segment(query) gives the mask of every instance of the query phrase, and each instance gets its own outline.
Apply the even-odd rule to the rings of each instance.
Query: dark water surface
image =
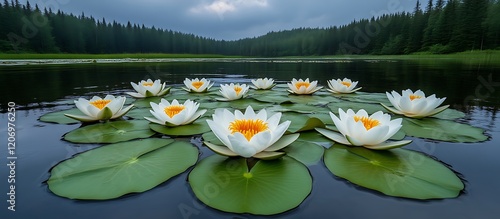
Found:
[[[0,165],[0,218],[206,218],[437,218],[497,218],[500,213],[500,124],[497,114],[500,103],[500,65],[492,66],[465,64],[449,60],[404,61],[398,60],[355,60],[278,60],[228,61],[208,62],[123,63],[107,64],[88,64],[0,66]],[[206,77],[216,82],[215,90],[218,84],[232,82],[249,83],[251,78],[264,77],[273,77],[280,83],[285,83],[293,78],[309,78],[326,87],[326,80],[347,77],[359,82],[365,92],[381,92],[408,89],[421,89],[427,94],[435,93],[439,97],[447,97],[445,104],[450,104],[452,108],[465,112],[467,116],[460,121],[485,129],[490,139],[485,142],[469,144],[439,142],[413,138],[414,142],[405,148],[424,152],[449,165],[466,179],[466,191],[457,198],[453,199],[422,201],[391,197],[356,186],[336,177],[327,170],[322,162],[308,167],[313,177],[313,191],[299,207],[288,212],[273,216],[238,215],[218,211],[204,205],[196,199],[187,182],[188,171],[144,193],[127,195],[119,199],[107,201],[76,201],[59,197],[51,193],[44,182],[49,176],[50,168],[75,154],[100,146],[96,144],[74,144],[61,140],[61,136],[81,125],[63,125],[40,122],[38,118],[43,114],[73,107],[65,103],[77,98],[108,94],[123,95],[127,91],[133,91],[129,83],[148,78],[159,78],[171,85],[180,85],[186,77]],[[8,200],[7,133],[7,106],[9,102],[16,102],[16,156],[16,212],[7,211]],[[211,151],[202,146],[200,159],[212,155]]]

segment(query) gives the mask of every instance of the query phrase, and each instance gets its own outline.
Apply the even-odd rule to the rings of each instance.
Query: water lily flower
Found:
[[[344,78],[343,80],[337,79],[338,80],[331,79],[333,80],[328,80],[327,82],[330,89],[326,89],[330,92],[335,93],[343,93],[345,94],[349,93],[353,93],[361,89],[361,87],[354,89],[358,83],[358,81],[351,81],[350,79]]]
[[[74,101],[76,106],[84,115],[79,115],[65,114],[67,117],[84,122],[90,122],[102,120],[102,121],[119,118],[128,112],[133,106],[133,104],[125,108],[123,108],[126,98],[121,96],[115,98],[113,95],[108,95],[103,99],[96,96],[89,100],[82,98]]]
[[[254,86],[251,87],[258,90],[267,90],[272,88],[277,84],[274,84],[274,79],[270,78],[257,78],[259,79],[254,80],[256,79],[251,80],[251,81]]]
[[[173,126],[177,126],[190,124],[203,115],[207,110],[202,110],[198,111],[199,103],[190,100],[186,100],[182,105],[175,99],[170,102],[162,98],[159,104],[151,102],[150,104],[153,110],[150,110],[151,114],[156,118],[144,117],[148,121],[162,125]]]
[[[210,83],[210,82],[211,81],[204,78],[200,79],[196,78],[192,80],[187,78],[184,81],[184,83],[186,87],[184,88],[183,89],[189,92],[198,92],[196,93],[206,92],[212,87],[214,83]]]
[[[409,89],[402,91],[402,95],[392,90],[392,94],[385,92],[389,100],[394,107],[394,108],[389,107],[383,104],[382,106],[393,113],[402,115],[413,118],[421,118],[430,116],[434,115],[443,111],[449,107],[449,105],[442,106],[438,108],[437,107],[444,102],[445,98],[436,98],[435,93],[430,96],[426,97],[424,92],[418,90],[415,92]]]
[[[293,94],[311,94],[321,89],[323,87],[317,87],[317,81],[315,81],[309,82],[309,78],[308,77],[305,81],[301,79],[300,79],[297,81],[294,77],[291,82],[292,83],[287,83],[287,84],[290,89],[288,90],[287,91]]]
[[[224,101],[229,101],[243,98],[246,93],[248,92],[249,88],[250,87],[245,84],[236,84],[230,83],[232,84],[228,84],[220,85],[220,92],[221,94],[224,98],[217,99],[219,100]]]
[[[339,108],[339,117],[330,112],[331,117],[340,134],[336,132],[325,129],[317,128],[316,130],[328,138],[334,141],[345,145],[360,146],[371,149],[380,150],[384,150],[403,146],[412,142],[408,140],[390,142],[385,141],[398,132],[402,126],[402,119],[400,118],[392,120],[390,115],[379,111],[369,116],[365,110],[361,109],[356,113],[351,109],[349,109],[345,112]]]
[[[283,135],[288,128],[291,122],[287,121],[279,124],[281,113],[277,113],[268,118],[267,110],[263,109],[256,114],[251,106],[247,106],[244,114],[238,110],[232,113],[226,109],[217,109],[212,116],[213,120],[207,120],[207,122],[213,132],[217,137],[225,146],[221,146],[206,142],[204,143],[216,153],[228,156],[241,156],[247,158],[252,157],[262,159],[272,159],[283,156],[285,152],[275,152],[289,145],[299,137],[299,134]]]
[[[131,82],[132,87],[138,92],[136,93],[132,92],[128,92],[126,93],[136,98],[143,98],[155,96],[161,96],[165,95],[170,91],[170,87],[165,89],[166,85],[164,82],[163,85],[159,79],[154,81],[154,82],[150,79],[146,80],[143,80],[137,83]]]

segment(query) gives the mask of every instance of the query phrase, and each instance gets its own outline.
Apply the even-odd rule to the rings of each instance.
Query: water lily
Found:
[[[153,110],[150,110],[151,114],[156,118],[144,117],[148,121],[162,125],[173,126],[177,126],[190,124],[203,115],[207,110],[202,110],[198,111],[199,103],[190,100],[186,100],[182,105],[175,99],[170,102],[162,98],[159,104],[151,102],[150,104]]]
[[[385,141],[398,132],[401,127],[402,119],[400,118],[392,120],[390,115],[379,111],[369,116],[365,110],[361,109],[356,114],[352,109],[348,109],[346,112],[339,108],[339,117],[330,112],[331,117],[340,134],[326,129],[317,128],[316,130],[328,138],[336,142],[347,145],[358,146],[362,146],[366,148],[378,150],[384,150],[403,146],[412,142],[411,140],[407,140],[392,142],[387,142]]]
[[[251,81],[254,86],[252,86],[252,88],[257,89],[263,90],[267,90],[272,88],[277,84],[274,84],[274,79],[270,78],[257,78],[259,79],[255,79],[251,80]]]
[[[287,83],[290,89],[288,90],[287,91],[293,94],[311,94],[321,89],[323,87],[317,87],[317,81],[315,81],[309,82],[309,78],[305,79],[307,80],[301,80],[303,79],[296,80],[294,77],[291,82],[292,83]]]
[[[245,84],[236,84],[230,83],[232,84],[228,84],[220,85],[220,91],[221,95],[225,98],[221,98],[217,100],[225,101],[229,101],[243,98],[246,93],[248,92],[249,88],[250,87]]]
[[[443,111],[449,107],[449,105],[442,106],[438,108],[437,107],[444,102],[445,98],[436,98],[435,93],[430,96],[426,97],[424,92],[418,90],[415,92],[409,89],[402,91],[402,95],[392,90],[392,94],[385,92],[389,100],[394,107],[394,108],[389,107],[383,104],[382,106],[393,113],[402,115],[413,118],[421,118],[430,116],[434,115]]]
[[[221,146],[206,142],[204,143],[215,152],[227,156],[241,156],[247,158],[253,157],[263,159],[272,159],[283,156],[285,152],[275,152],[289,145],[299,137],[299,134],[283,135],[288,128],[291,122],[287,121],[280,124],[281,112],[268,117],[267,110],[263,109],[256,114],[251,106],[247,106],[244,115],[240,110],[235,110],[234,114],[226,109],[217,109],[212,116],[212,120],[207,120],[208,125],[216,136],[226,146]]]
[[[209,82],[211,81],[204,78],[200,79],[196,78],[192,80],[187,78],[184,81],[184,83],[186,87],[184,88],[183,89],[189,92],[198,92],[196,93],[206,92],[213,86],[213,85],[214,84]]]
[[[128,92],[126,93],[136,98],[143,98],[155,96],[161,96],[165,95],[170,91],[170,87],[165,89],[166,85],[165,83],[161,84],[161,80],[157,80],[153,81],[150,79],[146,80],[143,80],[137,83],[131,82],[132,87],[138,92],[136,93],[132,92]]]
[[[349,93],[353,93],[361,89],[361,87],[354,89],[358,83],[358,81],[351,81],[350,79],[344,78],[343,80],[339,79],[334,80],[336,79],[328,80],[327,82],[330,89],[326,89],[330,92],[335,93],[345,93],[343,94]]]
[[[89,100],[82,98],[74,101],[76,106],[84,115],[79,115],[65,114],[67,117],[84,122],[89,122],[102,120],[102,121],[119,118],[128,112],[133,106],[133,104],[125,108],[123,108],[126,98],[121,96],[115,98],[113,95],[108,95],[103,99],[96,96]]]

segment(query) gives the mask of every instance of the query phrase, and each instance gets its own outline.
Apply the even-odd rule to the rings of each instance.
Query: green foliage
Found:
[[[299,28],[281,31],[273,31],[263,36],[230,41],[218,40],[170,30],[129,23],[125,24],[96,19],[82,14],[77,16],[59,11],[55,12],[45,9],[41,9],[4,2],[0,9],[0,52],[9,53],[54,53],[61,52],[61,58],[75,57],[69,54],[96,54],[123,54],[123,58],[145,57],[150,55],[136,55],[146,53],[179,54],[206,54],[277,57],[284,56],[313,56],[359,54],[407,54],[422,51],[429,51],[436,54],[473,50],[496,49],[500,47],[500,30],[498,24],[500,20],[500,5],[499,1],[479,0],[438,0],[434,5],[432,0],[428,2],[424,12],[419,1],[412,13],[402,12],[386,14],[368,19],[360,19],[339,27],[335,26],[323,28]],[[163,57],[166,55],[153,55],[152,57]],[[37,25],[40,21],[44,21],[44,25]],[[27,28],[32,32],[22,31]],[[215,55],[202,55],[212,57]]]
[[[292,209],[296,207],[308,196],[312,189],[312,178],[307,168],[302,164],[292,158],[286,156],[282,158],[274,160],[247,160],[243,158],[229,158],[216,155],[201,160],[189,174],[189,182],[195,195],[204,203],[209,206],[223,211],[237,213],[248,213],[260,215],[270,215],[284,212]],[[254,166],[250,168],[247,164],[254,162]]]
[[[139,140],[109,145],[85,152],[60,163],[51,170],[51,176],[47,182],[50,190],[60,196],[72,199],[99,200],[103,200],[117,198],[126,194],[131,193],[144,192],[183,172],[188,168],[196,163],[198,158],[198,149],[190,143],[168,139],[151,138],[149,139]]]
[[[387,195],[407,198],[420,199],[452,198],[457,197],[464,188],[464,184],[456,174],[441,163],[420,153],[404,149],[395,149],[388,151],[376,151],[367,149],[360,147],[350,147],[337,144],[325,151],[324,160],[325,164],[330,171],[337,176],[345,179],[360,186],[378,191]]]

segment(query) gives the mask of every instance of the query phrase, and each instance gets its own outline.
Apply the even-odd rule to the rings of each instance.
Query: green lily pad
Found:
[[[309,194],[312,188],[312,178],[307,168],[302,164],[292,158],[286,156],[279,159],[271,160],[258,160],[250,171],[245,158],[229,158],[217,155],[213,155],[204,159],[198,163],[189,175],[189,182],[193,191],[197,198],[210,207],[226,212],[241,213],[248,213],[260,215],[269,215],[281,213],[299,206]]]
[[[211,144],[220,145],[224,145],[217,137],[213,132],[207,132],[202,135],[203,141],[213,143]]]
[[[149,126],[149,122],[145,120],[133,120],[131,121],[115,121],[90,125],[81,127],[70,132],[65,134],[64,137],[65,140],[75,143],[115,143],[119,142],[133,140],[131,139],[147,138],[155,134],[150,130]]]
[[[402,130],[409,136],[438,140],[452,142],[464,142],[468,143],[479,142],[487,140],[488,138],[484,133],[483,129],[471,126],[467,124],[463,124],[456,122],[448,120],[444,120],[432,118],[414,119],[408,118],[404,118],[402,124],[403,125]]]
[[[230,107],[241,110],[245,110],[249,105],[255,110],[259,110],[272,106],[272,104],[268,103],[266,103],[254,100],[255,99],[246,98],[244,98],[242,99],[230,101],[228,102]]]
[[[276,95],[276,93],[275,92],[265,91],[261,91],[261,94],[256,94],[251,97],[254,99],[262,102],[280,104],[290,102],[290,98],[289,100],[288,96],[282,95]]]
[[[211,130],[206,121],[202,119],[198,119],[198,120],[191,124],[179,126],[169,127],[162,125],[154,123],[150,123],[149,127],[156,132],[171,136],[187,136],[196,135],[211,131]]]
[[[460,178],[451,170],[441,163],[423,154],[409,150],[403,149],[395,149],[388,151],[375,151],[359,147],[350,147],[337,144],[325,151],[324,161],[328,169],[335,175],[363,187],[375,190],[390,196],[402,197],[416,199],[433,199],[452,198],[457,197],[464,188],[464,185]]]
[[[103,146],[80,154],[73,158],[64,161],[60,163],[51,170],[51,175],[47,182],[49,189],[56,195],[72,199],[99,200],[113,199],[130,193],[137,193],[147,191],[177,175],[183,172],[188,168],[196,163],[198,158],[198,149],[189,143],[179,141],[175,142],[171,139],[150,138],[150,139],[139,140]]]
[[[351,109],[355,112],[359,111],[360,109],[364,109],[368,114],[372,114],[378,111],[388,112],[379,104],[358,102],[341,101],[343,102],[333,103],[329,104],[328,106],[333,113],[337,115],[338,115],[338,109],[340,108],[344,110],[345,111],[347,111],[347,109]]]
[[[135,107],[140,108],[151,108],[150,102],[159,103],[163,97],[159,97],[153,96],[155,97],[150,97],[138,99],[134,102],[133,103]]]
[[[73,109],[64,110],[45,114],[39,118],[40,121],[52,123],[65,124],[71,124],[80,123],[80,121],[70,118],[64,115],[65,114],[69,114],[78,115],[83,113],[80,110],[76,108],[71,108]]]
[[[315,113],[319,113],[323,112],[324,113],[328,113],[329,109],[322,107],[310,105],[302,104],[282,104],[280,105],[276,105],[272,107],[268,108],[272,111],[279,112],[295,112],[304,114]]]
[[[449,108],[437,114],[432,116],[432,117],[442,119],[454,120],[456,119],[463,118],[465,117],[465,113],[462,112],[454,109],[449,109]]]
[[[385,93],[375,93],[359,92],[355,92],[357,93],[347,94],[333,94],[333,96],[345,101],[363,103],[370,103],[377,104],[381,103],[386,104],[386,105],[391,103],[390,102],[387,97]]]
[[[319,145],[312,142],[299,140],[296,140],[296,141],[284,148],[283,151],[286,152],[286,155],[289,156],[306,165],[313,165],[317,163],[320,161],[323,155],[324,149],[323,147]]]
[[[327,95],[319,95],[315,94],[309,95],[298,95],[290,94],[288,97],[291,102],[301,104],[311,104],[316,105],[320,104],[325,105],[334,102],[338,102],[339,100],[331,96]]]
[[[312,130],[315,128],[322,127],[320,128],[325,127],[325,125],[322,121],[317,118],[312,118],[308,116],[303,114],[290,112],[287,112],[282,114],[281,121],[286,121],[288,120],[292,122],[287,130],[287,132],[293,133],[305,131]]]
[[[152,109],[150,108],[136,108],[134,109],[133,109],[126,114],[126,116],[135,119],[144,119],[144,117],[153,117],[150,111]]]
[[[297,141],[301,141],[313,143],[324,147],[327,148],[329,148],[333,143],[332,141],[316,131],[312,130],[314,131],[309,131],[301,132],[299,137],[297,140]]]

